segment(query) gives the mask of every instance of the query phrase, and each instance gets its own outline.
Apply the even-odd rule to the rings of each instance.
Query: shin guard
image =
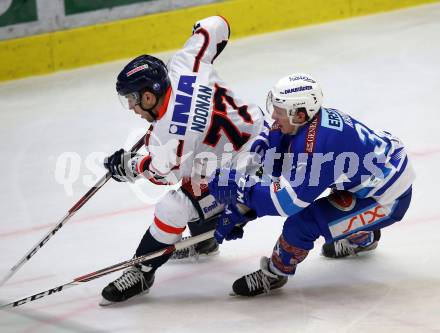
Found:
[[[272,256],[270,262],[270,270],[274,273],[278,275],[293,275],[295,272],[297,264],[301,262],[305,259],[309,252],[308,250],[305,250],[292,245],[287,242],[281,234],[274,248]]]

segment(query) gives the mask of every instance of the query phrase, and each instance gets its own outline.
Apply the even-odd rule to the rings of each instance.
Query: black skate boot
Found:
[[[209,239],[207,240],[183,249],[175,251],[170,258],[170,260],[176,261],[180,260],[189,259],[199,260],[201,255],[211,256],[215,255],[219,253],[219,245],[215,239]],[[189,238],[190,237],[183,237],[182,240]]]
[[[269,259],[266,257],[262,257],[260,261],[260,269],[250,274],[244,276],[235,281],[232,286],[234,295],[245,296],[249,297],[259,295],[264,293],[268,293],[272,290],[280,288],[287,283],[288,277],[286,276],[280,276],[273,273],[269,271]]]
[[[322,255],[329,258],[342,258],[351,255],[355,255],[361,252],[374,250],[377,246],[380,239],[381,234],[380,230],[374,230],[376,231],[362,232],[362,231],[354,234],[344,239],[339,240],[331,243],[325,243],[322,247]]]
[[[105,287],[102,291],[102,295],[103,299],[100,303],[101,306],[109,305],[116,302],[121,302],[139,294],[148,292],[150,287],[154,284],[154,273],[150,272],[143,272],[140,266],[133,266],[126,269],[120,277]]]

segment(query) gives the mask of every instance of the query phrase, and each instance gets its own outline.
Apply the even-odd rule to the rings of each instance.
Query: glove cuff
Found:
[[[162,185],[165,183],[159,183],[165,178],[158,175],[153,171],[149,169],[152,160],[150,155],[143,155],[135,154],[129,161],[129,167],[132,171],[135,177],[141,175],[153,183]]]
[[[129,158],[126,163],[125,165],[127,177],[132,183],[140,174],[138,166],[140,161],[141,161],[144,156],[136,154],[132,154],[131,156],[126,156]]]

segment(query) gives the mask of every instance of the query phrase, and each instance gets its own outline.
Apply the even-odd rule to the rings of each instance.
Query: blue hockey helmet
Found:
[[[142,55],[137,57],[128,63],[119,74],[117,78],[116,89],[119,95],[125,95],[142,92],[147,90],[153,93],[159,99],[167,90],[170,85],[167,68],[163,61],[150,55]]]

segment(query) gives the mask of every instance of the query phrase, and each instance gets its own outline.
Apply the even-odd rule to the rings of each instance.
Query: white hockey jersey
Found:
[[[153,182],[161,184],[169,183],[173,184],[185,177],[206,177],[216,169],[236,159],[238,154],[248,149],[252,141],[263,129],[264,115],[261,109],[255,105],[244,102],[232,92],[217,74],[212,63],[225,47],[230,34],[228,22],[222,17],[214,16],[201,20],[195,24],[192,35],[181,50],[172,57],[167,65],[171,86],[166,95],[164,106],[160,110],[158,118],[151,126],[146,138],[147,156],[138,160],[137,170],[148,170],[143,174]]]

